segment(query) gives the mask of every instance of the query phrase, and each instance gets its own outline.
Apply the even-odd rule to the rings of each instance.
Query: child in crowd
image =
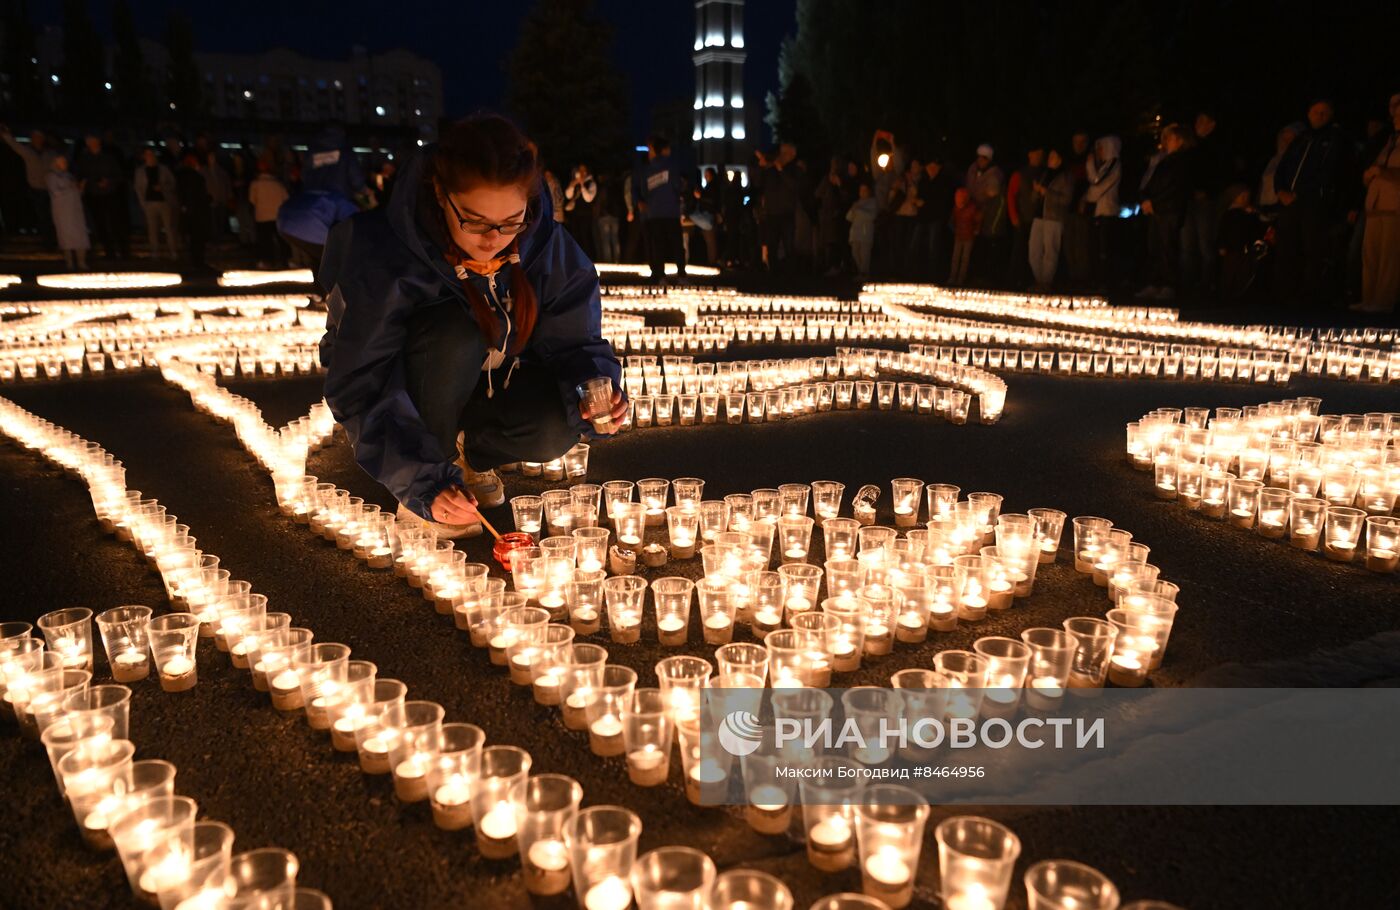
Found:
[[[954,288],[965,284],[973,246],[980,229],[982,217],[980,210],[973,202],[967,188],[960,188],[955,191],[952,221],[954,241],[949,283]]]
[[[846,219],[851,224],[848,237],[858,275],[865,276],[870,273],[870,265],[875,233],[875,223],[879,212],[871,187],[868,183],[862,182],[858,189],[858,199],[851,206],[846,215]]]

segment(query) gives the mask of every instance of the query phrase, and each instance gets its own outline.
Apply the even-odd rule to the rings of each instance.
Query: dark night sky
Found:
[[[375,2],[308,0],[191,3],[168,0],[130,0],[141,35],[162,40],[168,10],[181,7],[192,17],[199,51],[252,53],[281,45],[310,56],[344,60],[351,45],[360,44],[375,52],[401,46],[437,62],[443,73],[447,115],[462,115],[478,107],[498,107],[505,89],[503,61],[515,43],[520,23],[531,4],[525,0],[506,0],[493,4],[464,0],[456,2]],[[694,34],[694,8],[691,0],[597,0],[598,13],[615,27],[615,59],[629,85],[634,137],[641,140],[649,129],[649,114],[656,103],[693,97],[693,65],[690,59]],[[778,47],[783,37],[794,30],[795,0],[748,0],[746,7],[746,95],[750,106],[761,106],[766,93],[776,87]],[[37,26],[61,22],[61,0],[34,0],[30,11]],[[110,39],[110,3],[97,0],[89,4],[99,31]]]

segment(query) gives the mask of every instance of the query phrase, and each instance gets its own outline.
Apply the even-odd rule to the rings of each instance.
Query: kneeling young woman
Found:
[[[357,463],[395,496],[404,513],[438,524],[441,537],[480,533],[477,506],[501,505],[505,493],[494,468],[517,461],[547,461],[561,456],[583,436],[597,435],[589,417],[622,419],[628,406],[620,390],[621,367],[602,333],[597,269],[552,215],[536,147],[502,116],[478,115],[451,125],[404,168],[388,207],[356,215],[331,232],[318,274],[328,293],[328,329],[321,346],[326,401],[351,441]],[[612,380],[611,415],[585,413],[580,388],[600,376]]]

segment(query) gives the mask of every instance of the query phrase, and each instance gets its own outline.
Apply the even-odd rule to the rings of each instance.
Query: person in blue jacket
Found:
[[[665,284],[665,265],[668,260],[677,263],[678,278],[683,280],[686,275],[681,228],[681,175],[674,170],[669,142],[661,137],[652,137],[648,144],[648,162],[634,174],[633,198],[638,200],[648,241],[651,283]]]
[[[361,211],[355,199],[365,193],[365,178],[343,128],[333,124],[324,128],[309,144],[304,159],[300,190],[281,205],[277,215],[277,231],[287,243],[315,264],[320,262],[331,228]],[[318,280],[313,282],[318,297],[326,292]]]
[[[620,389],[621,366],[602,334],[598,272],[563,226],[554,221],[536,147],[509,120],[494,114],[479,114],[451,125],[405,167],[389,206],[359,214],[332,229],[318,275],[328,292],[328,328],[321,345],[325,399],[353,445],[356,462],[399,500],[401,518],[411,514],[439,525],[440,536],[465,536],[481,532],[477,508],[501,505],[504,488],[493,468],[520,460],[541,462],[560,457],[584,435],[596,435],[580,402],[579,385],[601,376],[613,380],[613,425],[625,416],[628,404]]]

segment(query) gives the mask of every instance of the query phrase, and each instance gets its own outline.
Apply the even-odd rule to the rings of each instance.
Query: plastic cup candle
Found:
[[[402,700],[406,691],[406,686],[397,680],[377,678],[377,668],[373,672],[369,669],[374,666],[368,662],[351,661],[347,676],[347,683],[327,706],[327,714],[330,725],[332,746],[336,751],[352,753],[356,752],[355,734],[371,707],[379,703]]]
[[[713,674],[713,666],[703,658],[684,656],[663,658],[654,667],[670,719],[679,727],[686,728],[698,719],[702,692]]]
[[[117,738],[113,736],[114,723],[111,716],[94,715],[85,717],[64,717],[50,724],[40,735],[40,740],[46,751],[61,796],[67,799],[62,776],[59,771],[59,761],[76,747],[86,744],[94,747]]]
[[[774,747],[770,731],[763,731],[763,741],[757,750],[741,757],[741,761],[746,797],[745,818],[750,827],[758,833],[768,835],[785,835],[791,826],[795,784],[779,776],[778,769],[786,758]]]
[[[756,678],[761,684],[766,679],[768,671],[768,650],[762,646],[748,643],[733,643],[718,647],[715,652],[716,665],[721,676],[743,675],[752,678]]]
[[[716,536],[729,530],[729,507],[723,500],[707,500],[700,503],[698,509],[698,522],[700,539],[708,543],[714,542]]]
[[[822,524],[825,553],[828,560],[854,559],[857,551],[857,534],[860,524],[854,519],[843,519],[834,517],[826,517]]]
[[[672,846],[655,849],[639,857],[632,868],[630,878],[633,892],[639,910],[708,910],[710,893],[716,874],[715,864],[705,853],[689,847]]]
[[[601,681],[584,710],[589,732],[590,750],[601,757],[624,755],[623,727],[621,718],[627,701],[635,686],[637,674],[629,668],[610,664],[604,667]]]
[[[982,703],[983,715],[989,717],[999,717],[1013,714],[1020,700],[1032,656],[1032,648],[1024,642],[1004,637],[992,636],[979,639],[974,643],[974,652],[981,656],[985,662],[986,672],[985,680],[986,692]]]
[[[1067,681],[1070,693],[1080,695],[1096,694],[1097,690],[1102,688],[1109,669],[1109,660],[1118,630],[1110,623],[1101,619],[1090,617],[1073,617],[1062,621],[1063,628],[1073,639],[1075,645]]]
[[[798,688],[806,686],[809,637],[792,629],[778,629],[767,634],[763,640],[769,656],[770,685],[774,688]]]
[[[784,608],[788,616],[808,611],[814,609],[819,602],[818,593],[823,575],[822,568],[804,563],[795,563],[780,567],[779,572],[784,584]]]
[[[634,576],[615,576],[603,580],[603,593],[608,612],[611,640],[619,644],[631,644],[639,641],[643,611],[643,602],[648,585],[644,579]]]
[[[92,669],[92,611],[85,608],[70,608],[46,613],[38,619],[36,624],[43,634],[50,651],[60,656],[64,669]]]
[[[935,837],[938,844],[942,899],[945,907],[954,910],[996,910],[1004,905],[1015,863],[1021,851],[1020,841],[1008,828],[989,819],[973,816],[955,816],[940,823],[935,830]]]
[[[329,643],[307,644],[292,652],[291,669],[297,679],[300,700],[306,711],[309,724],[313,729],[328,729],[330,723],[326,705],[335,698],[348,679],[350,647],[343,644]],[[274,705],[280,693],[274,691]]]
[[[537,536],[541,531],[543,516],[543,500],[540,496],[527,495],[513,497],[510,502],[515,527],[517,531]]]
[[[1034,864],[1026,872],[1024,878],[1029,910],[1116,910],[1120,905],[1120,897],[1117,887],[1102,873],[1084,864],[1066,860],[1049,860]]]
[[[515,786],[527,778],[532,764],[530,754],[514,746],[489,746],[480,751],[479,772],[471,799],[472,814],[478,850],[484,858],[497,860],[510,858],[518,854],[517,830],[518,826],[512,796]]]
[[[515,835],[527,892],[539,896],[549,896],[563,893],[569,886],[571,877],[568,850],[564,840],[564,830],[567,823],[577,813],[582,797],[582,788],[573,778],[556,774],[542,774],[516,781],[509,793],[515,816]]]
[[[381,721],[395,731],[387,757],[393,780],[395,794],[402,802],[416,802],[429,799],[428,775],[440,747],[444,709],[437,703],[426,701],[406,701],[385,711]]]
[[[665,514],[669,536],[671,557],[675,559],[686,559],[693,558],[700,533],[700,522],[698,510],[677,505],[666,509]]]
[[[581,570],[590,572],[604,569],[606,564],[607,550],[610,533],[607,528],[597,527],[575,528],[572,534],[576,544],[576,567]]]
[[[701,626],[705,642],[711,645],[724,645],[731,641],[739,595],[732,590],[737,585],[729,576],[705,576],[695,586],[699,601]]]
[[[677,577],[655,579],[651,585],[659,639],[662,645],[672,647],[683,645],[687,638],[691,605],[695,584],[688,579]]]
[[[530,682],[534,699],[538,704],[549,706],[559,705],[562,697],[563,674],[571,655],[575,631],[568,625],[547,625],[535,646],[535,652],[529,665]],[[511,672],[515,672],[515,663],[513,659]]]
[[[568,848],[574,889],[582,910],[626,910],[632,903],[630,876],[637,854],[637,841],[641,831],[641,821],[635,814],[621,807],[603,805],[580,810],[564,824],[564,841]]]
[[[272,679],[290,667],[291,657],[295,650],[313,641],[313,633],[308,629],[281,627],[273,630],[264,630],[259,633],[256,648],[249,652],[249,661],[253,676],[254,688],[259,691],[270,692]],[[293,699],[291,688],[283,687],[284,698]],[[299,698],[299,682],[284,680],[289,685],[297,685],[295,698]]]
[[[1292,498],[1292,493],[1286,489],[1266,487],[1260,490],[1258,498],[1258,514],[1255,529],[1260,536],[1273,539],[1283,538],[1287,531],[1289,520],[1289,504]]]
[[[923,481],[913,478],[896,478],[891,482],[893,494],[893,509],[896,526],[903,528],[915,527],[918,522],[920,496],[924,488]]]
[[[1262,480],[1236,478],[1229,481],[1228,490],[1228,519],[1231,525],[1247,530],[1253,528],[1259,510],[1260,494],[1263,488]]]
[[[666,512],[670,481],[658,477],[638,480],[636,486],[639,500],[644,509],[645,521],[646,526],[654,527],[663,525],[666,521]],[[614,521],[618,520],[614,514]]]
[[[1073,519],[1075,555],[1075,568],[1078,573],[1089,573],[1093,571],[1093,567],[1098,558],[1112,524],[1108,519],[1088,516],[1082,516]]]
[[[1036,710],[1050,710],[1059,705],[1067,687],[1077,647],[1076,639],[1063,629],[1043,628],[1032,628],[1021,632],[1021,639],[1031,650],[1030,663],[1025,679],[1025,698],[1028,705]]]
[[[462,723],[441,724],[437,750],[429,765],[426,778],[426,786],[434,823],[439,829],[451,831],[462,830],[472,824],[471,797],[474,783],[479,776],[481,754],[485,738],[484,731],[474,725]]]
[[[699,505],[702,500],[705,481],[698,478],[689,477],[673,479],[671,486],[676,506],[688,511],[694,512],[698,511]]]
[[[864,789],[862,801],[856,806],[856,831],[862,878],[862,890],[866,895],[880,899],[895,910],[907,906],[912,900],[914,879],[922,844],[923,831],[929,811],[927,802],[915,792],[902,787],[883,785]]]
[[[814,524],[813,519],[799,515],[782,515],[777,523],[779,550],[784,564],[802,563],[806,562],[810,548],[812,531]]]
[[[616,504],[632,501],[636,485],[630,481],[620,480],[605,481],[601,486],[601,496],[604,516],[610,521],[614,518],[614,508]]]
[[[1380,573],[1394,573],[1400,561],[1400,518],[1380,516],[1371,516],[1365,520],[1366,548],[1365,567],[1370,571]]]
[[[664,783],[669,775],[669,762],[674,728],[668,715],[666,699],[659,688],[634,689],[622,707],[622,729],[629,780],[636,786],[651,787]]]
[[[1312,551],[1317,549],[1326,515],[1327,503],[1324,499],[1296,495],[1289,503],[1290,544],[1295,548]]]
[[[150,671],[149,644],[147,631],[152,612],[148,606],[130,606],[111,609],[96,615],[96,623],[102,638],[114,680],[120,683],[134,682],[146,678]]]
[[[820,758],[815,764],[827,775],[800,780],[800,786],[808,859],[812,866],[823,872],[840,872],[854,865],[856,858],[855,810],[865,783],[860,774],[860,765],[849,758]]]
[[[114,820],[108,831],[125,868],[127,881],[136,895],[146,892],[154,903],[154,891],[158,886],[179,881],[179,865],[188,865],[195,837],[195,813],[200,809],[190,797],[153,797]],[[182,864],[170,864],[146,880],[151,889],[141,888],[141,877],[147,870],[147,858],[171,839],[180,840]]]
[[[1329,505],[1326,511],[1326,525],[1324,539],[1324,555],[1330,560],[1340,562],[1351,562],[1358,550],[1366,518],[1365,510],[1339,506]]]
[[[195,660],[195,646],[200,624],[196,615],[188,613],[171,613],[151,619],[147,629],[152,653],[159,675],[161,687],[165,692],[180,692],[190,690],[197,682],[197,672]]]
[[[235,906],[251,905],[260,906],[270,903],[274,906],[302,907],[301,891],[295,887],[299,864],[295,855],[285,849],[275,848],[261,848],[236,854],[230,860],[229,873],[219,889],[225,900]]]
[[[565,589],[570,625],[578,636],[595,634],[601,627],[601,616],[604,608],[603,582],[607,575],[603,570],[587,571],[579,569],[575,570],[573,578]]]
[[[57,770],[62,782],[62,790],[69,802],[84,840],[95,849],[110,849],[113,845],[108,832],[109,825],[128,808],[127,799],[132,789],[134,744],[127,740],[114,740],[101,734],[77,741],[58,761]]]
[[[611,417],[613,388],[611,377],[599,377],[588,380],[579,386],[577,391],[580,397],[583,412],[590,420],[595,431],[601,434],[610,434],[614,429],[614,422]]]
[[[587,707],[596,696],[597,688],[602,685],[608,652],[601,646],[589,643],[578,643],[572,646],[570,657],[562,672],[561,705],[564,724],[567,729],[578,731],[587,729]]]

